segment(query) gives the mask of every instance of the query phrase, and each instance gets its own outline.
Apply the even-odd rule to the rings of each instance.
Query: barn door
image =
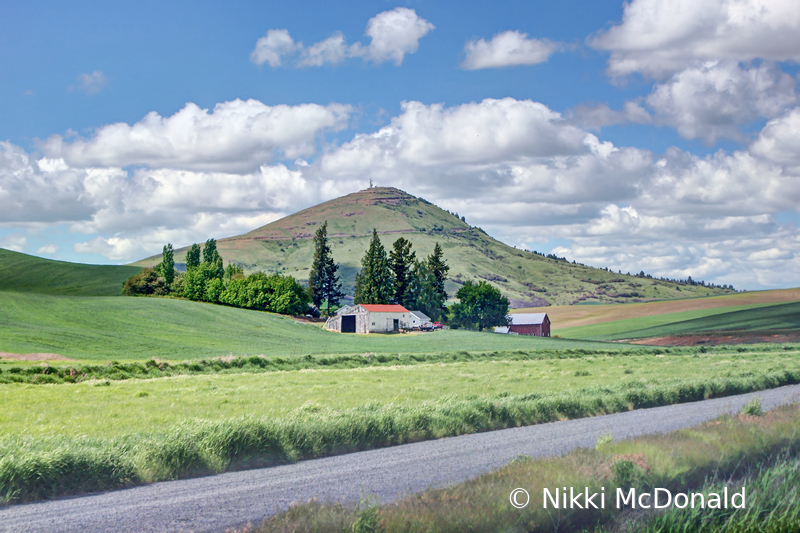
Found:
[[[355,333],[356,331],[356,315],[343,315],[341,319],[341,330],[344,334],[344,332]]]

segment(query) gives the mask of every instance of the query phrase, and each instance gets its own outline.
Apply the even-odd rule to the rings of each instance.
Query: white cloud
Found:
[[[800,167],[800,108],[796,107],[780,117],[769,121],[760,133],[759,137],[750,147],[751,152],[774,162],[791,167]]]
[[[482,38],[470,41],[465,44],[464,51],[466,56],[460,67],[471,70],[519,65],[531,65],[545,62],[558,49],[559,45],[545,39],[528,38],[527,34],[516,31],[506,31],[495,35],[488,42]]]
[[[712,61],[683,70],[664,83],[656,85],[645,101],[655,114],[655,123],[673,126],[685,139],[699,138],[712,145],[718,138],[743,139],[739,127],[760,118],[772,118],[797,101],[794,78],[768,64],[744,69],[734,62]]]
[[[56,245],[51,243],[51,244],[44,245],[37,249],[36,253],[39,254],[44,254],[51,255],[57,253],[58,249]]]
[[[297,65],[302,67],[309,66],[323,66],[326,62],[336,66],[347,58],[348,54],[348,47],[346,44],[344,36],[341,32],[336,32],[332,36],[325,40],[317,43],[303,50],[301,59]]]
[[[71,167],[122,167],[130,165],[145,165],[155,168],[167,167],[199,170],[249,172],[279,155],[292,158],[313,153],[318,133],[328,130],[338,131],[346,127],[351,107],[334,103],[327,106],[312,104],[268,106],[256,100],[237,100],[217,104],[211,113],[190,103],[170,117],[162,117],[153,111],[134,125],[119,123],[101,127],[90,139],[77,139],[69,142],[58,136],[51,137],[45,144],[45,150],[52,157],[62,157]]]
[[[674,127],[682,137],[689,139],[699,138],[710,145],[723,138],[741,141],[745,139],[741,128],[759,119],[775,117],[788,107],[798,103],[795,79],[776,68],[774,64],[763,62],[758,66],[742,67],[739,63],[728,61],[708,61],[678,72],[661,83],[656,83],[648,96],[638,101],[627,101],[621,111],[616,111],[603,104],[592,107],[578,106],[570,111],[570,115],[576,124],[596,130],[609,125],[624,123],[650,124]]]
[[[27,238],[24,234],[13,233],[0,237],[0,248],[6,249],[19,252],[23,252],[26,250],[28,243]]]
[[[638,72],[657,78],[693,65],[696,60],[719,60],[748,61],[759,58],[774,61],[800,61],[800,4],[794,0],[634,0],[624,5],[623,22],[596,36],[590,43],[594,48],[611,51],[608,71],[613,77]]]
[[[255,47],[250,56],[250,61],[258,65],[268,63],[272,68],[280,66],[282,57],[295,52],[298,48],[302,48],[302,43],[295,43],[286,29],[270,29],[265,36],[258,39]]]
[[[490,99],[448,108],[440,104],[426,105],[419,102],[403,102],[401,115],[392,119],[391,124],[372,134],[359,134],[350,142],[322,157],[320,167],[323,173],[333,175],[373,172],[376,165],[390,169],[400,163],[423,167],[434,165],[477,165],[512,161],[526,158],[553,155],[575,155],[588,152],[587,133],[565,122],[560,115],[540,103],[505,98],[500,100]]]
[[[77,84],[69,86],[70,90],[79,90],[90,96],[95,94],[104,88],[107,83],[107,80],[103,72],[99,71],[94,71],[90,74],[84,73],[79,75],[77,79]]]
[[[433,24],[417,15],[413,9],[398,7],[393,10],[380,13],[368,21],[365,33],[372,40],[366,47],[357,42],[351,49],[351,54],[355,56],[361,56],[368,60],[378,63],[393,61],[397,65],[401,64],[406,54],[411,54],[417,51],[420,39],[436,27]]]
[[[348,46],[343,34],[337,30],[331,37],[307,47],[300,42],[294,42],[287,29],[269,30],[265,37],[260,38],[250,56],[251,62],[261,65],[267,62],[273,68],[281,66],[283,57],[299,52],[299,60],[295,62],[298,67],[318,67],[327,64],[338,65],[347,58],[358,57],[378,64],[392,60],[398,67],[403,61],[406,54],[413,54],[418,50],[419,40],[436,27],[433,24],[417,15],[413,9],[399,7],[392,10],[380,13],[368,21],[365,33],[370,39],[370,43],[366,45],[358,42]]]
[[[628,101],[624,105],[622,110],[618,111],[612,110],[605,104],[601,104],[593,106],[581,105],[577,106],[569,111],[568,115],[571,121],[580,126],[586,128],[593,130],[600,130],[604,127],[617,124],[628,123],[649,124],[653,122],[653,117],[638,102]]]

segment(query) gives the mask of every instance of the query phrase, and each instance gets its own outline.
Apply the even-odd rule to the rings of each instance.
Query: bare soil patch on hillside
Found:
[[[657,346],[690,346],[703,345],[775,343],[779,344],[800,342],[800,333],[786,333],[744,332],[728,333],[716,333],[712,332],[677,335],[618,341],[633,344]]]
[[[628,304],[573,306],[553,306],[546,309],[554,330],[570,327],[587,325],[648,316],[733,306],[778,303],[800,301],[800,288],[753,292],[713,297],[697,298]],[[541,308],[529,312],[542,312]],[[514,311],[521,312],[524,310],[520,309]]]
[[[0,359],[12,359],[26,361],[49,361],[53,360],[64,361],[74,361],[74,360],[55,353],[37,353],[19,354],[4,352],[0,352]]]

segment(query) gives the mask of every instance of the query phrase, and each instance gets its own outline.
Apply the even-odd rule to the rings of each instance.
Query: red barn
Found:
[[[508,333],[516,333],[522,335],[529,335],[545,337],[550,337],[550,320],[546,313],[520,313],[510,315],[512,321],[508,329]]]

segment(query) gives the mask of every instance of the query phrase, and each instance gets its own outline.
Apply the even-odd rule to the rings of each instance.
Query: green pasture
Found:
[[[134,433],[152,433],[192,419],[222,420],[243,416],[280,418],[301,413],[331,414],[362,406],[412,408],[443,402],[535,394],[546,396],[607,387],[625,387],[627,383],[666,386],[674,382],[697,379],[708,383],[716,379],[746,377],[769,371],[800,372],[798,351],[747,352],[719,349],[705,353],[611,356],[587,356],[565,359],[429,364],[334,370],[309,370],[252,374],[214,374],[138,380],[112,381],[95,380],[74,384],[45,385],[7,384],[0,386],[0,439],[6,436],[46,436],[59,435],[109,438]]]
[[[6,292],[0,292],[0,351],[15,353],[47,352],[79,360],[109,360],[126,361],[156,358],[182,360],[234,355],[312,355],[379,353],[429,353],[457,351],[532,350],[539,349],[616,349],[605,344],[577,341],[449,330],[422,334],[374,335],[341,334],[325,331],[318,325],[300,322],[285,316],[189,301],[161,298],[76,297]]]
[[[800,302],[776,304],[756,304],[735,306],[689,311],[650,316],[561,329],[556,332],[561,337],[566,338],[604,341],[677,335],[691,333],[728,330],[740,332],[771,331],[800,331]]]
[[[90,265],[49,260],[3,249],[0,249],[0,291],[30,292],[63,295],[106,296],[121,296],[122,285],[125,280],[140,271],[140,267],[105,265]]]

